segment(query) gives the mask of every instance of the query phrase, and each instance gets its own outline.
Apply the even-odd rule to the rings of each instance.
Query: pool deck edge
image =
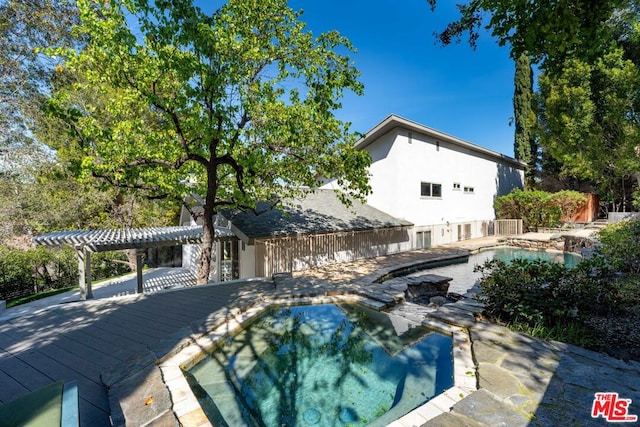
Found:
[[[171,397],[172,411],[180,425],[193,426],[211,426],[199,404],[183,373],[204,358],[209,351],[216,346],[219,341],[234,334],[253,318],[272,306],[308,304],[321,304],[345,302],[355,302],[378,310],[384,308],[377,301],[354,294],[330,296],[322,295],[311,297],[278,299],[259,303],[229,321],[158,364],[159,369]],[[453,337],[454,385],[429,401],[389,425],[396,426],[419,425],[448,411],[456,403],[477,390],[477,371],[473,359],[471,341],[466,328],[448,324],[432,317],[421,324]]]

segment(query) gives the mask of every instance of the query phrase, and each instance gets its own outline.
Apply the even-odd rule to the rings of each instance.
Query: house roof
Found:
[[[405,220],[395,218],[379,210],[355,200],[351,207],[344,206],[336,195],[334,190],[318,189],[303,198],[294,200],[281,209],[271,208],[269,203],[259,203],[256,209],[259,214],[247,211],[222,212],[223,216],[231,222],[231,227],[245,242],[249,243],[258,238],[266,238],[300,234],[313,234],[413,226],[413,224]]]
[[[94,252],[98,252],[128,249],[136,249],[192,243],[200,243],[202,236],[202,226],[181,226],[176,227],[135,228],[131,229],[105,229],[61,231],[47,233],[32,239],[35,244],[50,246],[70,245],[79,249],[83,248]],[[231,230],[221,227],[216,227],[215,231],[216,237],[220,239],[233,236]]]
[[[520,161],[500,153],[472,143],[450,135],[418,123],[396,115],[391,114],[377,125],[367,132],[365,136],[355,143],[355,148],[363,149],[380,137],[394,129],[399,127],[407,130],[425,135],[440,141],[447,142],[451,144],[478,154],[481,154],[511,165],[521,169],[525,169],[526,163]]]

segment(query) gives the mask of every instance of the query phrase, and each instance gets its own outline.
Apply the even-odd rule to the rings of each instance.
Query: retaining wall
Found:
[[[596,243],[595,241],[587,238],[571,236],[554,236],[547,240],[531,240],[520,237],[508,237],[503,240],[507,245],[525,249],[542,250],[551,250],[571,252],[581,254],[583,249],[588,248],[593,248]]]

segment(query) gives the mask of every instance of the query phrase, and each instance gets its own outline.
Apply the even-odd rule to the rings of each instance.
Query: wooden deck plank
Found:
[[[45,373],[55,381],[63,380],[64,381],[76,381],[78,385],[79,390],[82,389],[82,397],[97,407],[104,411],[109,412],[109,405],[106,387],[99,380],[95,380],[87,377],[61,362],[38,351],[32,351],[23,353],[19,356],[24,362],[32,366]]]
[[[145,310],[125,310],[119,314],[127,317],[133,321],[135,325],[144,327],[142,329],[143,331],[145,327],[151,327],[153,330],[160,329],[167,331],[172,330],[176,330],[183,326],[185,319],[179,320],[172,319],[166,316],[167,312],[163,310],[154,309],[151,307],[147,306]]]
[[[101,339],[105,341],[105,345],[120,349],[128,349],[133,352],[138,351],[142,351],[148,347],[138,339],[125,336],[122,333],[123,325],[112,322],[100,321],[102,322],[96,322],[79,331],[73,331],[76,332],[82,332],[96,339]]]
[[[106,333],[112,334],[112,337],[133,343],[138,343],[147,346],[151,343],[155,342],[162,335],[152,331],[142,331],[132,322],[131,318],[119,314],[116,316],[110,316],[107,318],[101,319],[88,326],[90,328],[100,328]]]
[[[45,386],[53,382],[53,378],[48,376],[35,367],[28,364],[18,357],[13,355],[12,356],[0,362],[0,370],[13,378],[18,382],[24,386],[27,390],[32,391]]]
[[[140,304],[140,311],[152,314],[169,315],[178,317],[178,319],[193,319],[194,317],[201,316],[213,308],[217,308],[217,304],[213,304],[209,301],[202,301],[200,296],[188,298],[183,297],[177,298],[159,298],[155,297],[147,304]],[[225,297],[224,301],[229,301]]]
[[[86,338],[76,339],[72,338],[83,331],[74,330],[67,333],[57,334],[56,339],[47,342],[54,345],[71,352],[74,358],[74,350],[79,353],[83,354],[83,358],[93,361],[102,360],[109,363],[115,363],[119,359],[114,359],[110,354],[110,350],[103,345],[101,349],[97,350],[88,345]],[[28,345],[24,347],[13,345],[13,343],[19,343],[23,336],[15,330],[13,331],[6,331],[0,338],[0,348],[6,348],[11,347],[13,355],[19,354],[27,349],[33,349],[38,346]],[[2,359],[2,355],[0,355],[0,360]],[[94,344],[98,341],[95,339]]]
[[[0,404],[6,403],[16,398],[16,396],[22,395],[27,393],[30,391],[25,386],[16,380],[7,373],[0,369]]]
[[[57,380],[74,380],[79,383],[81,426],[95,426],[108,425],[109,406],[107,390],[100,380],[100,374],[118,364],[127,357],[145,351],[172,333],[208,317],[219,310],[223,310],[240,294],[237,286],[217,286],[215,287],[190,288],[176,292],[161,293],[117,300],[96,300],[85,303],[73,304],[0,324],[0,381],[5,378],[15,394],[25,393]]]
[[[100,375],[104,368],[99,364],[97,360],[93,359],[86,353],[80,355],[69,350],[65,346],[63,339],[47,346],[40,351],[50,358],[56,361],[79,375],[83,376],[97,384],[101,384]],[[112,364],[117,363],[110,360],[107,364]]]
[[[79,388],[79,406],[80,424],[84,427],[111,427],[110,415],[110,411],[104,411],[82,397],[84,392]]]
[[[114,326],[124,325],[120,329],[119,336],[127,337],[148,344],[155,342],[160,339],[162,339],[177,328],[171,328],[164,324],[150,319],[146,319],[123,311],[118,313],[116,317],[111,317],[104,320]]]
[[[67,336],[78,343],[78,352],[82,351],[82,346],[86,346],[86,348],[106,355],[114,359],[117,363],[123,361],[122,352],[125,350],[129,352],[137,352],[142,351],[147,347],[136,342],[129,342],[125,343],[120,337],[115,337],[110,334],[106,334],[101,330],[97,328],[90,327],[85,330],[74,331]]]
[[[149,316],[157,316],[159,311],[163,318],[177,322],[182,325],[189,322],[203,310],[193,307],[186,302],[182,304],[182,301],[168,303],[161,300],[154,307],[140,306],[140,313],[144,313]]]

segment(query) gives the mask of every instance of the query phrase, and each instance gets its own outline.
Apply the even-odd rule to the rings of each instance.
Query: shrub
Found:
[[[78,263],[76,253],[72,248],[64,247],[57,249],[51,249],[40,245],[27,251],[0,247],[0,298],[8,301],[51,290],[78,286]],[[92,280],[96,281],[102,279],[121,275],[130,272],[128,261],[126,255],[123,251],[92,254]]]
[[[562,265],[543,261],[514,260],[509,264],[495,259],[475,268],[483,273],[480,282],[481,292],[479,297],[485,305],[484,313],[493,320],[505,322],[510,328],[544,338],[559,339],[576,344],[589,346],[603,338],[595,334],[589,320],[595,315],[627,315],[629,309],[640,306],[640,283],[638,276],[640,265],[640,222],[625,222],[608,227],[600,232],[601,245],[590,259],[582,260],[576,267],[569,269]]]
[[[561,219],[568,221],[572,219],[576,214],[581,206],[587,202],[588,198],[586,194],[571,190],[564,190],[552,194],[552,203],[560,209],[561,213]]]
[[[562,218],[569,218],[573,217],[581,205],[587,200],[587,196],[581,193],[574,191],[564,191],[553,193],[538,190],[532,191],[525,191],[517,189],[506,195],[496,198],[494,205],[496,212],[496,216],[501,219],[507,219],[522,218],[525,229],[530,231],[534,231],[541,227],[553,227],[557,226]]]
[[[485,304],[485,314],[492,318],[507,322],[518,322],[533,326],[539,324],[552,325],[557,322],[576,317],[578,312],[580,293],[568,279],[568,269],[561,264],[540,260],[515,259],[508,263],[498,260],[489,261],[483,265],[476,267],[476,271],[480,271],[484,274],[480,280],[482,302]]]
[[[507,219],[522,218],[525,230],[534,231],[541,227],[552,227],[557,225],[562,215],[560,208],[553,203],[552,194],[547,192],[537,190],[533,191],[525,191],[517,189],[506,195],[496,198],[494,205],[497,217],[501,219]]]
[[[640,221],[624,221],[616,224],[610,225],[599,232],[599,238],[601,245],[598,249],[597,253],[603,257],[620,273],[640,274]]]

